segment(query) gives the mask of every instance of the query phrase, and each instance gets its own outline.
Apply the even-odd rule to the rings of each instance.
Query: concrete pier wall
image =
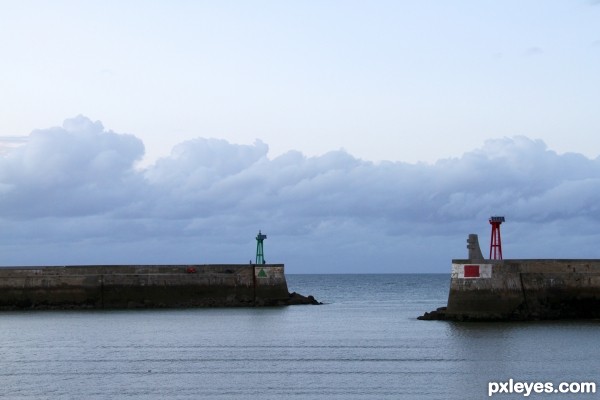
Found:
[[[600,318],[600,260],[562,259],[514,260],[453,260],[449,295],[447,307],[443,312],[443,319],[462,320],[512,320],[535,319],[584,318]]]
[[[75,266],[13,267],[0,267],[0,309],[39,308],[98,308],[198,307],[274,305],[285,304],[289,297],[283,264],[243,265],[169,265]]]

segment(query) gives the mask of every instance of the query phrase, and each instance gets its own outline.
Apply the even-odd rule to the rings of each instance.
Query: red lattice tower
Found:
[[[501,242],[500,227],[501,223],[505,222],[505,218],[502,216],[493,216],[488,220],[492,227],[491,233],[490,252],[490,259],[498,260],[502,260],[502,247]]]

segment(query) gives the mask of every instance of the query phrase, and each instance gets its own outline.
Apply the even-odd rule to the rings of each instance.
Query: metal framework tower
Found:
[[[501,223],[505,222],[505,217],[501,216],[492,216],[489,220],[491,227],[490,255],[489,258],[496,260],[502,260],[502,247],[501,242],[500,227]]]
[[[264,253],[263,242],[267,237],[267,235],[262,234],[260,230],[257,236],[256,237],[257,242],[256,259],[256,264],[265,264],[266,262],[264,258]]]

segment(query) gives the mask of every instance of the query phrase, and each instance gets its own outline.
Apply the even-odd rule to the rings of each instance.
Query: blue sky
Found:
[[[269,236],[265,245],[267,261],[285,262],[290,272],[447,272],[450,259],[464,257],[467,233],[479,233],[485,248],[489,239],[488,216],[506,213],[504,257],[600,257],[595,248],[598,224],[600,129],[600,3],[583,1],[301,1],[52,1],[0,1],[0,197],[3,232],[0,236],[0,264],[157,262],[245,262],[253,256],[255,232],[262,228]]]

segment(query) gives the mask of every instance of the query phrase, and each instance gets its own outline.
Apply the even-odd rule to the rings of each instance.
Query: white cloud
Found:
[[[199,138],[181,143],[169,155],[144,169],[135,169],[135,164],[144,154],[143,144],[136,137],[105,130],[102,124],[81,116],[65,121],[62,127],[34,131],[20,147],[14,148],[0,157],[0,216],[3,227],[0,243],[1,264],[94,263],[246,262],[254,254],[253,235],[261,228],[270,235],[266,245],[268,261],[286,262],[293,272],[374,272],[431,271],[446,272],[450,259],[464,257],[464,240],[469,232],[480,233],[483,246],[488,234],[487,218],[494,214],[507,215],[505,240],[513,245],[512,256],[546,257],[546,243],[553,243],[552,252],[564,251],[563,257],[578,257],[572,252],[573,242],[589,243],[600,220],[600,162],[577,154],[557,154],[540,141],[521,136],[489,140],[481,147],[456,158],[440,160],[436,164],[376,163],[360,160],[341,150],[310,158],[294,150],[270,160],[267,145],[258,139],[253,145],[231,144],[224,140]],[[524,247],[517,236],[535,241]],[[561,241],[560,235],[570,235],[569,241]],[[511,255],[511,248],[505,248],[505,255]],[[588,248],[587,254],[600,257]]]
[[[12,149],[21,145],[27,141],[27,137],[19,136],[0,136],[0,155],[5,154],[11,151]]]
[[[143,156],[143,143],[133,136],[113,133],[105,130],[100,122],[93,122],[82,116],[71,119],[66,120],[62,127],[34,131],[29,136],[26,143],[14,149],[0,158],[0,181],[3,190],[0,199],[0,215],[6,218],[21,217],[25,218],[38,217],[90,215],[112,211],[116,208],[129,205],[131,190],[139,180],[133,169],[134,163]]]

